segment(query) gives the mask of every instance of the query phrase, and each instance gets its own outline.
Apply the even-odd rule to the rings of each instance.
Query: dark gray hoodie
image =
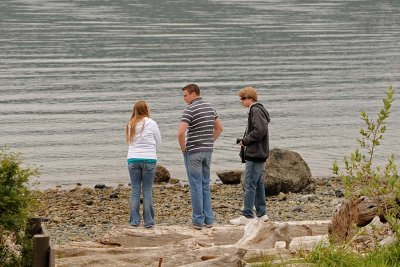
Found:
[[[251,106],[249,111],[247,128],[243,139],[242,144],[246,146],[245,153],[245,159],[250,161],[265,162],[269,155],[269,139],[268,124],[270,121],[270,117],[268,112],[261,103],[256,103]]]

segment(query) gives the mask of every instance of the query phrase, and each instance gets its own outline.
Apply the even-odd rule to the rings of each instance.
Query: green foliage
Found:
[[[355,199],[362,195],[373,198],[380,206],[381,212],[391,225],[395,233],[399,234],[399,224],[397,219],[400,214],[400,180],[395,162],[396,158],[394,154],[391,154],[385,167],[373,167],[373,162],[376,150],[383,139],[383,135],[386,131],[386,121],[390,114],[391,107],[394,100],[393,96],[395,92],[391,86],[386,89],[386,95],[383,100],[383,106],[378,113],[375,121],[369,118],[366,112],[361,112],[361,119],[365,122],[365,127],[359,130],[360,137],[356,139],[359,146],[349,157],[344,156],[344,161],[345,171],[340,171],[337,161],[333,162],[332,170],[334,174],[339,175],[344,183],[346,198]]]
[[[31,255],[31,238],[25,234],[26,225],[29,214],[29,210],[32,200],[28,186],[30,177],[39,175],[37,168],[22,167],[22,158],[20,153],[8,152],[6,148],[0,149],[0,241],[0,260],[1,266],[29,266]]]
[[[304,257],[304,261],[309,263],[313,263],[320,267],[333,267],[337,266],[344,267],[357,267],[361,266],[368,267],[392,267],[399,266],[400,258],[400,247],[396,245],[395,246],[379,248],[366,255],[359,254],[358,252],[354,252],[343,246],[337,247],[331,245],[327,247],[319,247],[310,252],[309,254]]]

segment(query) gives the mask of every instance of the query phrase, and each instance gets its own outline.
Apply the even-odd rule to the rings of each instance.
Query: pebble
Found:
[[[335,192],[335,196],[338,198],[344,197],[344,194],[342,190],[340,189],[336,189]]]

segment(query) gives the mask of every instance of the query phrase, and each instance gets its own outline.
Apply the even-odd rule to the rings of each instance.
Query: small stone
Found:
[[[171,178],[169,181],[169,183],[174,184],[176,184],[180,182],[180,180],[175,178]]]
[[[90,205],[89,206],[94,204],[94,200],[92,199],[87,199],[86,201],[86,205]]]
[[[76,185],[78,186],[82,186],[82,184],[78,182]]]
[[[340,198],[344,196],[344,194],[342,190],[338,189],[336,190],[335,191],[335,196],[338,198]]]
[[[302,196],[302,200],[308,202],[314,202],[315,198],[315,195],[313,194],[309,194]]]
[[[50,217],[50,222],[56,223],[60,223],[62,221],[60,217],[56,216],[55,216],[51,218]]]
[[[114,192],[110,194],[109,198],[116,198],[114,199],[119,198],[118,193],[116,192]]]
[[[280,192],[278,196],[278,200],[281,201],[283,201],[287,199],[287,195],[285,193],[281,192]]]
[[[316,184],[320,186],[325,186],[327,183],[326,179],[316,179]]]
[[[96,184],[94,188],[97,189],[105,189],[106,188],[105,184]]]
[[[296,207],[291,211],[296,212],[300,212],[304,209],[303,208],[302,206],[298,206]]]
[[[332,206],[336,206],[340,204],[341,202],[341,200],[337,199],[333,199],[330,204]]]

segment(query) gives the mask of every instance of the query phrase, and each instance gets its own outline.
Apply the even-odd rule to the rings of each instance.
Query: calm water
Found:
[[[257,1],[239,0],[189,1],[77,0],[1,0],[0,6],[0,146],[8,145],[11,150],[22,152],[27,163],[39,166],[42,172],[40,179],[41,186],[70,185],[80,182],[89,185],[102,182],[108,184],[127,183],[129,178],[125,159],[127,148],[124,142],[124,126],[130,115],[132,104],[139,99],[147,99],[162,133],[163,145],[159,155],[159,163],[167,167],[175,178],[187,179],[176,136],[181,111],[185,108],[180,88],[193,81],[201,86],[203,97],[215,106],[226,128],[217,143],[213,158],[213,179],[217,170],[243,168],[238,157],[238,149],[234,144],[236,138],[241,136],[246,122],[246,110],[241,107],[236,92],[244,86],[251,85],[259,89],[260,101],[265,104],[271,115],[270,134],[272,148],[284,148],[299,152],[308,163],[314,176],[329,176],[331,163],[354,150],[358,130],[362,125],[359,115],[363,109],[373,116],[379,110],[384,92],[388,85],[393,85],[400,96],[400,0],[374,0],[273,0]],[[379,155],[398,154],[400,146],[400,104],[398,99],[393,106],[387,134]]]

